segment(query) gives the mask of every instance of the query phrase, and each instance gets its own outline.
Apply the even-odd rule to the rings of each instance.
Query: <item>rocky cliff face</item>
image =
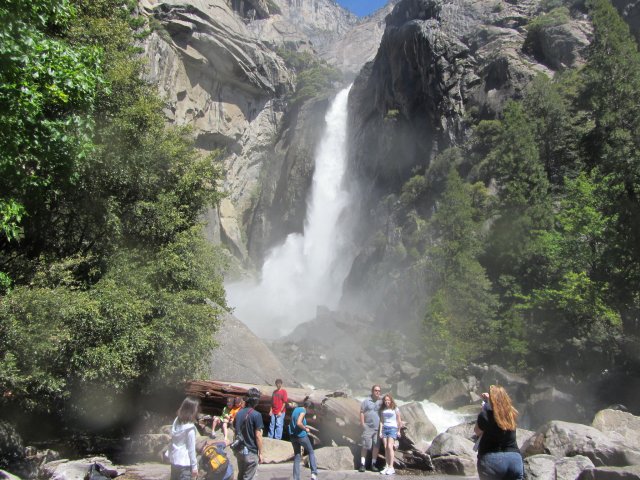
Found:
[[[165,2],[161,0],[141,0],[141,10],[149,16],[154,32],[145,43],[145,52],[149,62],[148,76],[151,81],[157,83],[168,104],[166,112],[169,121],[181,125],[192,125],[198,148],[206,152],[221,149],[226,176],[224,186],[228,196],[219,207],[208,214],[209,236],[213,241],[225,243],[237,258],[247,262],[247,222],[266,210],[263,201],[255,213],[253,209],[263,189],[260,183],[260,176],[264,166],[268,169],[273,165],[274,143],[285,131],[290,141],[292,131],[306,135],[302,130],[283,126],[287,95],[294,90],[295,76],[286,66],[275,50],[284,45],[296,49],[320,47],[340,36],[355,23],[357,18],[330,0],[210,0],[189,0],[179,3]],[[306,190],[298,189],[289,199],[278,197],[274,203],[292,205],[291,209],[283,213],[280,207],[275,208],[277,224],[282,213],[286,217],[303,218]],[[301,171],[291,169],[286,184],[309,184],[313,157],[305,157],[301,160],[308,165]],[[273,231],[270,218],[257,218],[259,224],[266,225],[259,233]],[[299,149],[305,156],[314,149],[310,147]],[[299,119],[308,109],[287,118]],[[295,164],[293,152],[283,154]],[[269,240],[258,238],[255,243],[261,245]],[[278,192],[290,192],[281,185]]]
[[[420,311],[418,293],[424,290],[423,281],[408,270],[396,232],[396,225],[392,205],[403,184],[418,171],[424,172],[437,152],[461,142],[467,134],[467,117],[492,118],[500,112],[507,99],[520,97],[530,80],[539,73],[553,75],[554,69],[583,63],[591,32],[590,25],[583,15],[577,15],[561,26],[545,29],[536,40],[536,56],[524,50],[527,24],[542,12],[538,0],[505,1],[461,0],[401,0],[387,18],[387,26],[375,59],[362,70],[350,93],[350,149],[351,175],[360,181],[362,187],[361,238],[362,247],[347,281],[347,297],[356,298],[383,317],[399,312],[410,316],[412,304],[416,314]]]

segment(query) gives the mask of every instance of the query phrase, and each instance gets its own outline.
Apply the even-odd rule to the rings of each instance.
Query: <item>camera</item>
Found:
[[[237,438],[230,444],[230,448],[235,451],[241,451],[244,446],[242,439],[238,438]]]

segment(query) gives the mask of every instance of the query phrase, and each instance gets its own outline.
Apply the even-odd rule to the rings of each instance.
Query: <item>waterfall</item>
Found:
[[[228,304],[235,308],[234,314],[257,335],[263,338],[275,338],[287,334],[299,324],[314,318],[318,306],[336,307],[341,296],[342,284],[347,274],[352,258],[349,258],[346,235],[340,224],[341,215],[349,205],[350,199],[349,193],[344,189],[344,176],[346,168],[346,152],[347,106],[349,87],[338,93],[325,116],[326,127],[315,155],[315,167],[312,185],[309,196],[303,234],[291,233],[284,243],[271,251],[263,264],[259,280],[238,282],[227,286]]]

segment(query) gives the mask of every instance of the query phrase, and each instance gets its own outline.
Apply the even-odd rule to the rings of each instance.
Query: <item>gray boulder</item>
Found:
[[[529,382],[523,377],[513,373],[497,365],[490,365],[486,371],[482,376],[480,380],[481,387],[483,391],[488,391],[489,386],[493,384],[504,386],[514,402],[523,404],[527,397],[529,386]]]
[[[587,457],[581,456],[557,458],[552,455],[535,455],[524,459],[525,477],[531,480],[574,480],[583,470],[594,467],[593,463]]]
[[[286,441],[269,438],[263,438],[264,458],[266,463],[282,463],[293,460],[294,455],[293,449],[291,443]]]
[[[299,385],[289,372],[262,340],[257,337],[252,331],[233,315],[226,313],[223,317],[216,339],[218,346],[211,354],[209,372],[209,378],[215,378],[219,380],[232,380],[236,382],[255,384],[272,384],[276,378],[282,378],[285,385],[294,386]]]
[[[354,455],[349,447],[324,447],[315,450],[317,465],[319,469],[332,471],[351,470],[354,468]]]
[[[169,434],[159,433],[161,434],[144,434],[132,436],[131,440],[129,444],[127,453],[133,458],[139,461],[157,461],[162,460],[161,457],[162,453],[168,446],[172,436]]]
[[[413,402],[401,406],[400,409],[402,420],[406,427],[405,435],[413,442],[415,448],[422,451],[426,449],[429,441],[434,438],[437,434],[436,428],[427,416],[420,403]]]
[[[116,470],[111,461],[104,457],[91,457],[89,458],[74,460],[62,459],[47,463],[43,466],[42,473],[42,477],[51,480],[84,480],[89,470],[90,466],[94,463],[98,463],[109,469]],[[118,473],[124,473],[124,471],[118,471]]]
[[[640,466],[634,465],[635,466],[619,467],[598,467],[582,471],[576,480],[640,480]]]
[[[527,400],[525,407],[529,421],[532,426],[537,427],[553,420],[558,420],[579,423],[585,420],[586,416],[584,410],[576,399],[571,395],[563,392],[551,386],[549,386],[538,392],[531,394]]]
[[[521,451],[525,457],[540,454],[548,454],[558,457],[581,455],[588,457],[596,466],[626,466],[640,463],[640,453],[612,439],[601,431],[589,426],[559,421],[552,421],[542,427],[522,446]]]
[[[630,446],[640,446],[640,417],[635,416],[630,413],[618,410],[606,409],[597,413],[592,423],[592,426],[605,433],[612,438],[617,439]]]
[[[446,433],[440,433],[433,441],[427,452],[431,458],[435,471],[443,474],[471,476],[477,475],[476,462],[476,454],[473,450],[473,442],[460,436]]]
[[[435,392],[429,399],[429,400],[446,409],[452,409],[470,404],[471,399],[468,388],[462,380],[456,379],[444,385]]]

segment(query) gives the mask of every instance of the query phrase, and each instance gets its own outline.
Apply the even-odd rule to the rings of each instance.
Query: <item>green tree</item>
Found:
[[[600,208],[604,198],[591,179],[583,173],[574,180],[567,179],[565,195],[560,199],[556,216],[555,228],[542,234],[541,240],[548,259],[548,283],[543,287],[535,289],[527,298],[522,308],[532,313],[539,321],[531,327],[532,361],[551,366],[556,358],[566,358],[563,367],[575,373],[587,373],[595,368],[604,369],[614,364],[618,348],[621,323],[620,313],[610,306],[614,296],[610,285],[605,279],[607,266],[603,264],[607,243],[606,234],[612,219],[603,215]]]
[[[584,70],[585,80],[584,94],[587,105],[593,113],[594,125],[587,140],[586,151],[597,182],[604,191],[603,214],[616,220],[607,231],[608,245],[605,255],[609,263],[612,286],[618,298],[627,332],[636,336],[640,334],[640,325],[637,320],[640,313],[640,232],[638,226],[640,222],[640,119],[637,114],[637,106],[640,101],[640,57],[637,46],[626,25],[609,1],[602,0],[588,1],[594,28],[594,36],[588,61]]]
[[[478,259],[482,244],[477,207],[474,203],[473,187],[463,182],[456,170],[452,168],[446,180],[446,186],[430,224],[433,246],[428,250],[429,267],[434,273],[433,294],[430,298],[424,322],[426,341],[427,367],[436,367],[441,376],[457,373],[471,361],[477,361],[492,350],[491,333],[496,307],[496,298],[491,292],[491,285]]]

